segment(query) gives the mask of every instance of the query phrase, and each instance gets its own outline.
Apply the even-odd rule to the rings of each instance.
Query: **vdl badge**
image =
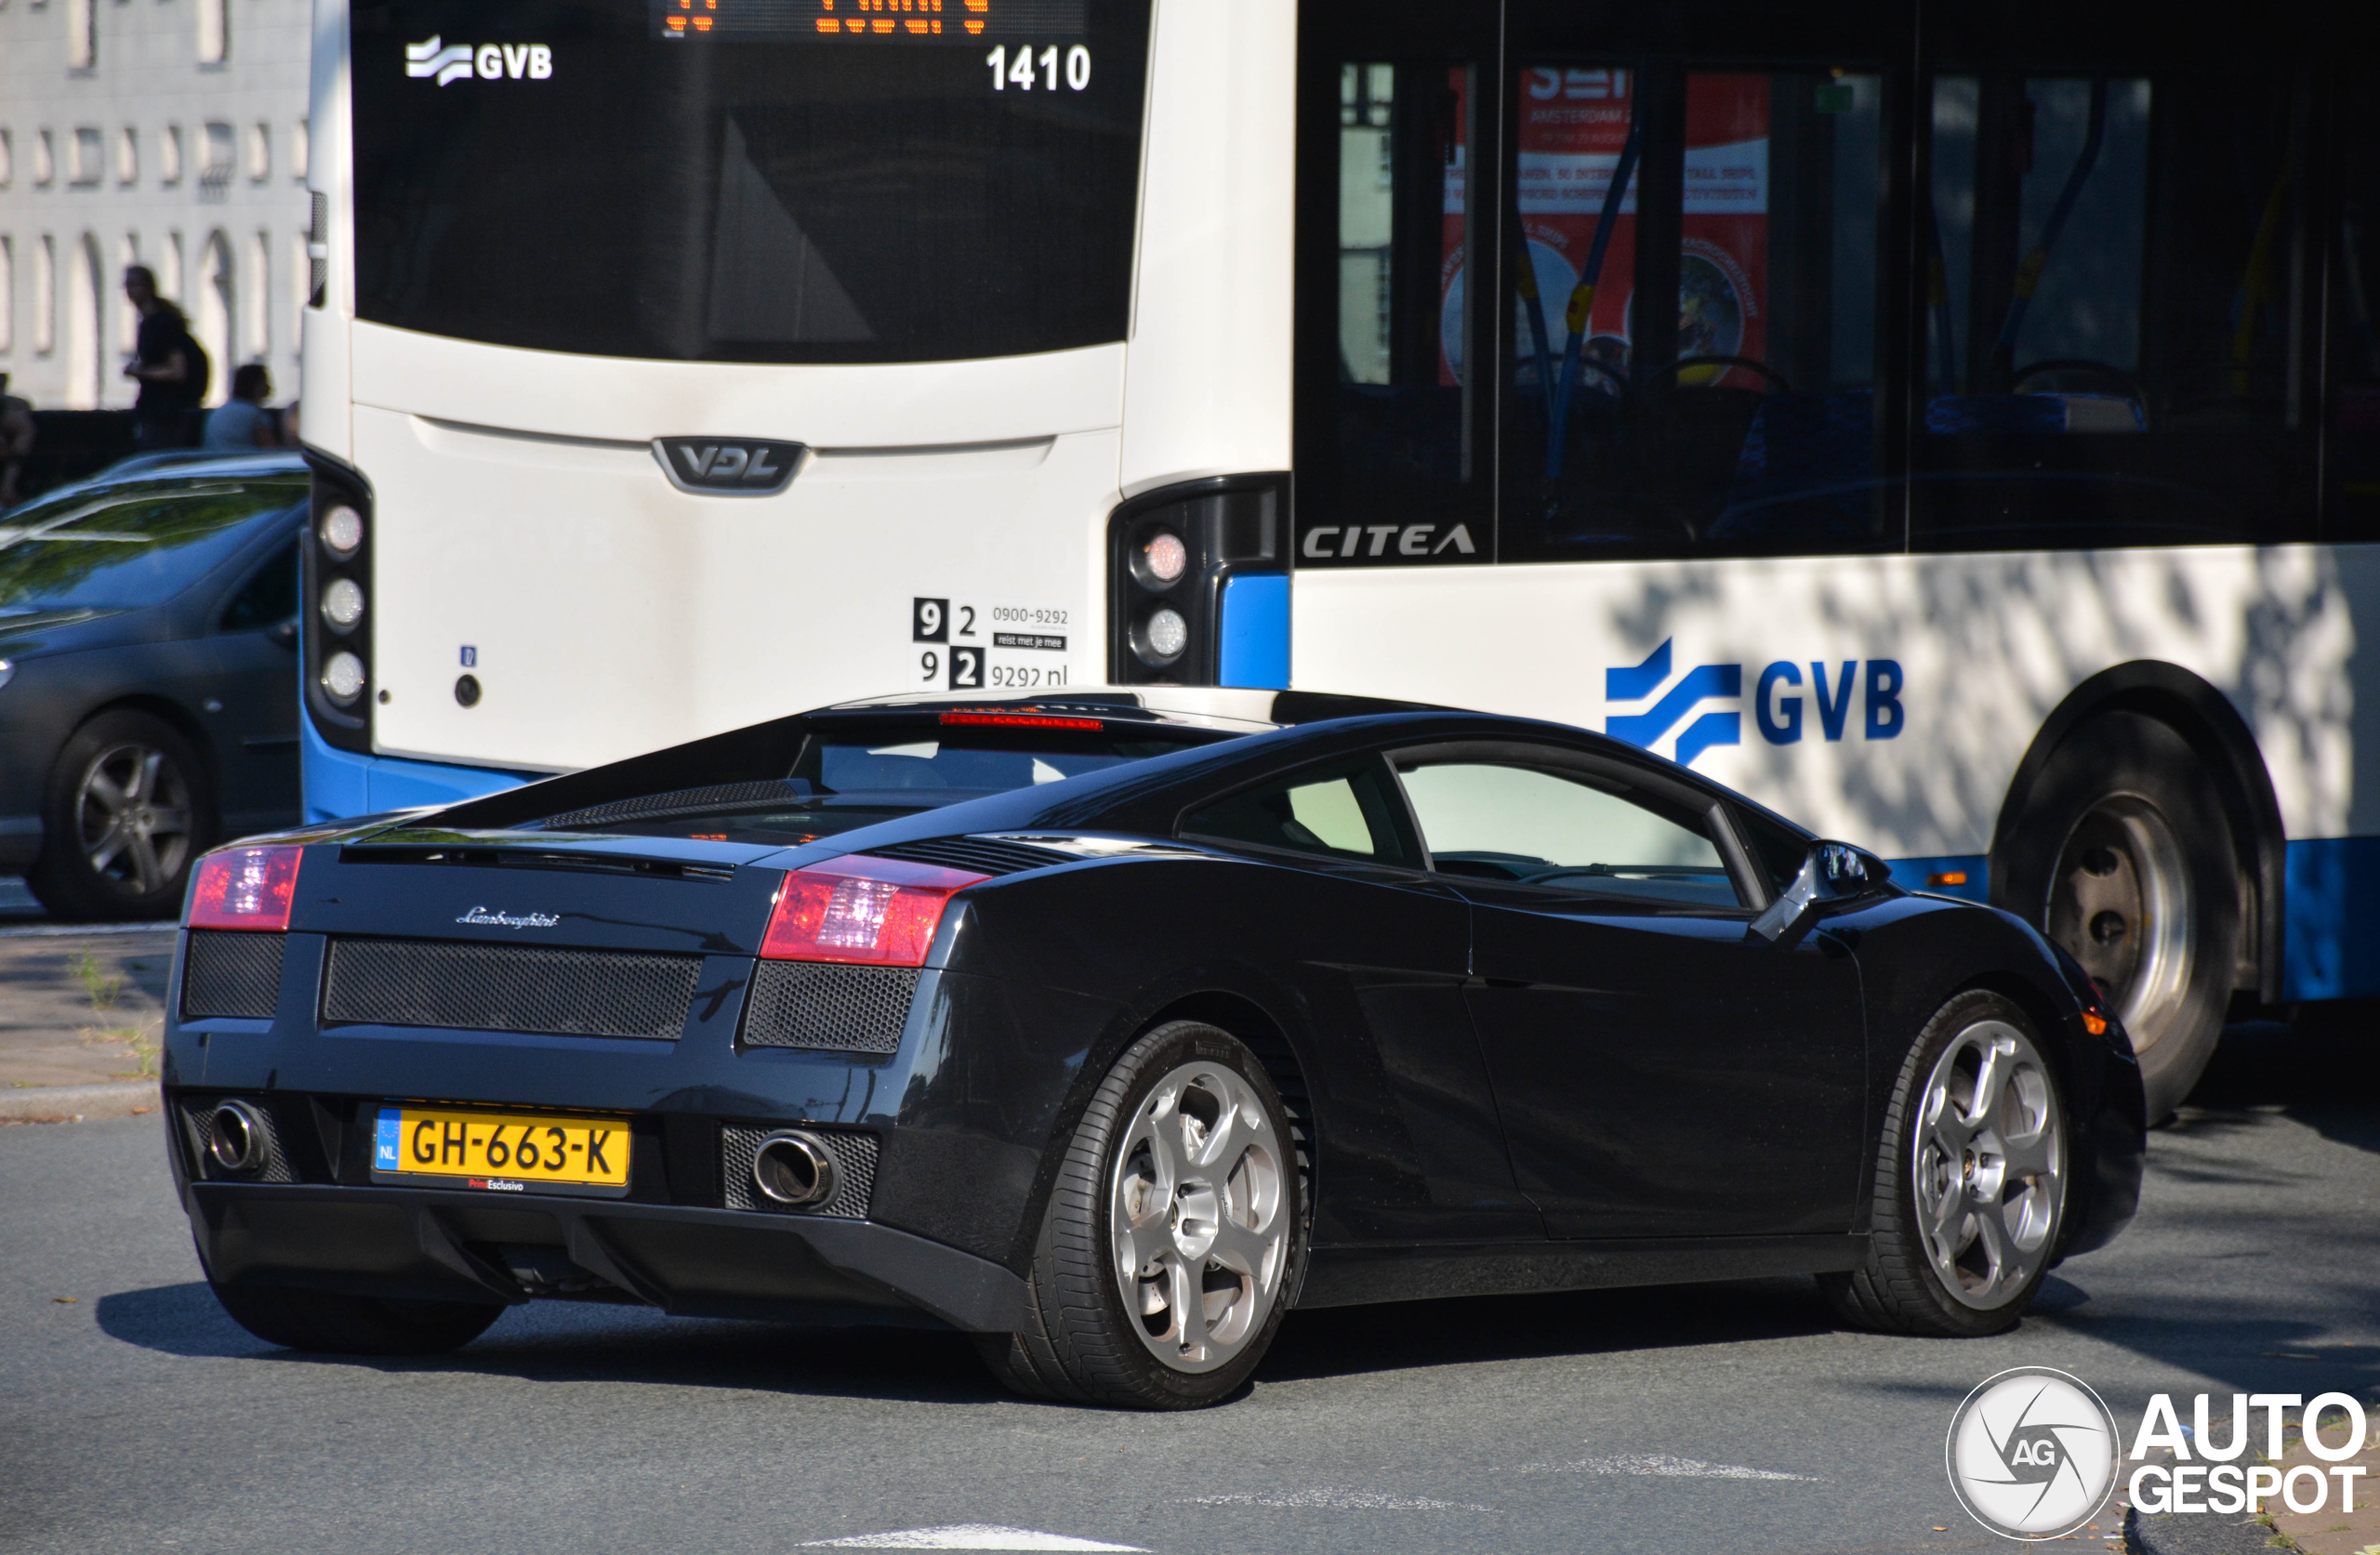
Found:
[[[784,490],[797,471],[808,449],[802,443],[764,440],[676,437],[655,439],[652,445],[655,456],[672,482],[681,490],[701,494],[769,496]]]

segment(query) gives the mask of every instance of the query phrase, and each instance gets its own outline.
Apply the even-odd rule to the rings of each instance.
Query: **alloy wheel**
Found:
[[[1164,1365],[1182,1372],[1208,1372],[1226,1364],[1259,1333],[1277,1298],[1288,1257],[1293,1208],[1283,1163],[1291,1157],[1252,1087],[1225,1065],[1202,1061],[1175,1068],[1159,1081],[1134,1114],[1117,1154],[1111,1183],[1111,1230],[1118,1288],[1143,1343]]]
[[[2055,1080],[2032,1042],[2018,1028],[1999,1020],[1982,1020],[1957,1033],[1934,1065],[1918,1100],[1911,1161],[1917,1224],[1926,1258],[1948,1295],[1966,1307],[1989,1311],[2018,1299],[2052,1254],[2063,1208],[2066,1166]]]
[[[178,876],[191,854],[193,822],[192,797],[188,778],[166,753],[145,744],[127,742],[106,747],[88,763],[80,781],[74,803],[78,843],[92,874],[130,897],[155,895]]]

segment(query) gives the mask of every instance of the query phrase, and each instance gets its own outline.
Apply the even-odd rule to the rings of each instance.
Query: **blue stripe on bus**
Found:
[[[539,776],[489,769],[357,755],[330,747],[301,710],[302,787],[305,820],[310,824],[418,806],[445,805],[517,786]]]
[[[2380,837],[2293,841],[2286,847],[2285,953],[2281,996],[2285,1003],[2380,995]]]
[[[1894,883],[1912,890],[1924,890],[1978,903],[1988,903],[1988,863],[1984,855],[1909,858],[1888,861]],[[1966,879],[1961,884],[1929,884],[1935,876],[1963,873]]]
[[[1223,686],[1286,690],[1289,682],[1289,577],[1285,573],[1242,573],[1226,578],[1220,607],[1218,682]]]

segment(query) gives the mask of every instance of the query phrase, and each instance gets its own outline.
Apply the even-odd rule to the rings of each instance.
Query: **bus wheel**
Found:
[[[1995,900],[2030,919],[2082,965],[2122,1021],[2140,1062],[2150,1121],[2168,1116],[2195,1085],[2219,1036],[2234,981],[2243,906],[2232,837],[2218,795],[2189,745],[2169,725],[2143,715],[2115,711],[2092,718],[2057,746],[2029,797],[1995,879]]]

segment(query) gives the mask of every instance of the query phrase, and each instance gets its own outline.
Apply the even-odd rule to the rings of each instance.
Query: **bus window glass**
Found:
[[[2380,302],[2380,111],[2368,92],[2344,94],[2334,105],[2339,120],[2340,179],[2331,268],[2328,432],[2325,442],[2327,493],[2321,532],[2326,542],[2380,541],[2380,320],[2374,317]]]
[[[1300,496],[1301,565],[1483,562],[1492,560],[1492,534],[1479,519],[1486,477],[1475,457],[1471,296],[1467,279],[1474,233],[1469,216],[1474,72],[1462,62],[1348,59],[1335,65],[1336,156],[1333,402],[1328,407],[1335,437]]]
[[[1883,78],[1868,72],[1694,71],[1618,61],[1527,63],[1519,72],[1514,214],[1527,257],[1514,267],[1515,322],[1502,409],[1505,462],[1501,541],[1502,560],[1868,551],[1896,545],[1897,490],[1878,465],[1875,376]],[[1648,307],[1652,297],[1675,297],[1675,309]]]
[[[428,334],[542,349],[651,359],[773,362],[926,362],[1038,352],[1121,340],[1127,331],[1150,0],[1059,0],[976,21],[851,18],[846,33],[815,6],[745,0],[554,0],[496,9],[447,0],[384,0],[352,12],[356,302],[361,319]]]
[[[2065,548],[2303,538],[2311,509],[2295,321],[2304,303],[2297,241],[2299,133],[2292,94],[2254,73],[2154,76],[2116,72],[2094,76],[1981,72],[1937,77],[1930,90],[1931,186],[1918,212],[1925,285],[1922,415],[1915,433],[1911,544],[1921,549]]]

